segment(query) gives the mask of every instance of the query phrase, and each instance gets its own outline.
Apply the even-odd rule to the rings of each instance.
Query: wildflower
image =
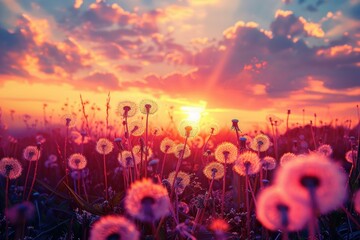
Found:
[[[136,103],[135,103],[131,101],[123,101],[118,103],[117,112],[120,116],[125,117],[131,117],[135,115],[137,111],[137,107]]]
[[[301,230],[309,220],[311,216],[310,208],[305,205],[295,201],[293,201],[285,196],[283,192],[278,186],[273,186],[263,189],[257,197],[257,204],[256,215],[258,220],[267,228],[275,231],[279,229],[293,231]]]
[[[223,164],[216,162],[212,162],[208,164],[207,164],[204,169],[203,172],[206,177],[211,180],[212,179],[217,179],[215,180],[221,179],[224,175],[224,168]]]
[[[276,162],[275,158],[269,156],[265,156],[267,157],[264,157],[261,161],[262,166],[264,170],[272,170],[276,168]]]
[[[130,122],[128,127],[129,129],[130,134],[134,136],[140,136],[144,133],[145,129],[143,123],[142,125],[141,121],[134,121]]]
[[[270,123],[273,126],[278,126],[282,124],[283,122],[283,120],[276,116],[272,114],[269,114],[266,118]]]
[[[240,155],[236,161],[235,162],[233,168],[234,171],[240,175],[244,176],[247,175],[251,175],[255,174],[259,172],[261,167],[260,160],[260,159],[257,154],[253,152],[247,151]]]
[[[356,162],[358,151],[356,150],[349,150],[347,153],[346,151],[345,158],[348,162],[353,164],[354,162],[354,158]]]
[[[178,129],[179,132],[182,137],[192,137],[196,136],[199,131],[199,127],[197,123],[190,121],[185,121],[187,120],[180,122]]]
[[[357,190],[354,196],[354,202],[353,200],[354,204],[354,208],[357,213],[360,214],[360,190]]]
[[[24,220],[29,221],[33,219],[35,211],[35,207],[34,206],[31,202],[27,201],[24,201],[9,208],[5,210],[5,214],[6,218],[10,223],[14,225],[23,223]]]
[[[90,235],[90,240],[98,240],[119,239],[136,240],[140,239],[140,235],[134,223],[133,223],[124,217],[112,215],[107,215],[109,216],[104,216],[99,219],[92,227]]]
[[[260,135],[255,136],[252,141],[250,145],[250,148],[255,151],[263,152],[267,151],[270,146],[270,140],[267,135],[262,134],[258,134]]]
[[[76,153],[74,154],[72,154],[68,159],[68,163],[69,167],[73,170],[81,170],[85,168],[87,164],[87,162],[86,158],[82,154]]]
[[[24,159],[28,160],[29,161],[37,161],[40,157],[40,151],[38,147],[36,146],[28,146],[24,149],[23,154]]]
[[[164,153],[166,154],[173,153],[175,149],[175,142],[167,137],[163,139],[160,144],[160,150]]]
[[[147,222],[151,222],[159,219],[169,214],[170,201],[167,190],[163,186],[158,184],[154,184],[150,179],[145,179],[134,182],[131,186],[127,193],[125,199],[125,208],[129,214],[139,220]]]
[[[324,145],[319,146],[317,150],[318,153],[322,154],[327,157],[330,157],[333,151],[331,146],[327,144],[322,144]]]
[[[232,129],[234,129],[236,131],[240,131],[240,129],[238,125],[239,120],[237,119],[232,119]]]
[[[184,150],[184,144],[180,143],[182,144],[179,144],[175,146],[174,155],[178,158],[182,157],[182,159],[188,158],[191,154],[191,151],[187,144]]]
[[[156,102],[152,100],[148,99],[145,99],[141,101],[139,105],[140,112],[144,114],[153,114],[158,111],[158,106]]]
[[[311,204],[313,198],[320,213],[326,213],[340,206],[346,198],[346,176],[339,166],[332,162],[327,160],[326,156],[315,154],[311,154],[306,156],[301,157],[301,161],[295,160],[299,157],[296,157],[294,161],[290,161],[281,168],[276,177],[276,183],[283,188],[284,191],[292,198],[304,204]]]
[[[112,142],[105,138],[101,138],[97,141],[96,146],[96,150],[98,153],[106,155],[110,153],[113,149],[113,147],[114,147]]]
[[[178,206],[179,212],[181,212],[185,214],[188,214],[190,209],[187,203],[186,203],[182,201],[180,202],[179,202]]]
[[[282,166],[290,161],[294,160],[296,156],[296,155],[290,152],[288,152],[284,154],[283,155],[280,159],[280,165]]]
[[[21,177],[20,176],[22,172],[22,167],[20,163],[17,159],[5,157],[6,158],[2,158],[0,162],[0,175],[1,175],[10,179],[17,179],[15,178]]]
[[[118,154],[118,161],[121,166],[125,168],[134,167],[134,160],[132,155],[130,151],[126,151],[126,150]],[[135,164],[139,164],[141,160],[139,157],[135,156],[134,155],[135,159]]]
[[[71,128],[69,127],[74,127],[76,124],[77,118],[75,113],[71,113],[73,114],[66,114],[61,117],[61,123],[64,124],[66,125],[64,126]]]
[[[216,147],[215,152],[215,158],[218,162],[230,164],[234,162],[236,159],[238,154],[237,147],[233,144],[229,142],[223,142]]]
[[[190,178],[189,174],[186,173],[182,171],[179,171],[177,175],[175,182],[174,180],[175,174],[176,172],[174,171],[170,173],[168,177],[168,180],[170,183],[172,187],[173,182],[175,185],[175,187],[177,194],[181,194],[190,183]]]
[[[219,219],[214,219],[212,220],[210,226],[209,224],[209,229],[214,232],[227,232],[229,229],[229,225],[224,219],[218,218]]]

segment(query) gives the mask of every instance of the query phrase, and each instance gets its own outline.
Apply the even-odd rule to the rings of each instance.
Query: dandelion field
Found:
[[[106,103],[106,118],[92,116],[90,104],[82,100],[78,111],[69,112],[50,122],[48,115],[35,127],[24,117],[24,133],[14,137],[6,126],[5,118],[0,118],[0,179],[1,183],[0,196],[0,239],[90,239],[94,240],[127,239],[260,239],[360,239],[359,143],[360,125],[338,124],[333,122],[326,124],[314,121],[298,125],[292,124],[291,113],[288,109],[286,122],[272,114],[267,117],[267,125],[259,129],[242,129],[241,119],[231,119],[220,128],[217,123],[185,120],[175,121],[170,112],[167,119],[161,123],[153,120],[158,111],[166,111],[155,100],[125,101],[118,102],[117,109],[110,109],[110,93]],[[114,124],[109,120],[110,116],[119,124]]]

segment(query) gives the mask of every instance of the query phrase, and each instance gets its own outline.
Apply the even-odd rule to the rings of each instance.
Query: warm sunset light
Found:
[[[0,239],[12,240],[25,239],[137,240],[210,239],[286,240],[315,239],[358,239],[360,228],[360,145],[360,0],[176,0],[166,1],[144,0],[0,0]]]

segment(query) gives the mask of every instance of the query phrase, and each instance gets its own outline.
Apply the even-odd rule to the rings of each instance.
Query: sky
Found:
[[[0,104],[2,116],[6,120],[22,119],[26,113],[34,121],[43,115],[45,109],[56,117],[65,110],[64,105],[79,106],[80,94],[83,98],[99,107],[104,115],[107,96],[111,95],[111,111],[115,112],[118,101],[129,100],[137,102],[145,98],[156,99],[164,114],[173,105],[180,118],[190,116],[189,109],[201,109],[203,118],[229,124],[234,117],[248,127],[266,121],[266,116],[272,113],[285,120],[287,110],[291,108],[292,122],[301,121],[304,112],[307,121],[311,120],[316,112],[318,118],[328,123],[337,119],[341,124],[350,119],[356,123],[358,119],[356,106],[360,101],[360,0],[156,0],[111,0],[106,1],[70,0],[57,1],[41,0],[0,0]]]

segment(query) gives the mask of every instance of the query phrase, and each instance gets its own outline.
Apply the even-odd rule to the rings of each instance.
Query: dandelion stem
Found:
[[[145,136],[145,167],[144,165],[145,169],[145,178],[147,178],[147,168],[148,152],[148,126],[149,112],[147,111],[146,117],[146,121]]]
[[[27,201],[29,201],[31,194],[32,191],[34,186],[37,175],[38,164],[39,160],[40,148],[37,153],[37,155],[35,164],[34,175],[32,181],[31,186],[29,190],[28,196],[27,197]]]
[[[106,163],[105,154],[103,154],[103,166],[104,176],[105,190],[105,194],[106,198],[105,196],[106,201],[108,201],[108,187],[107,178],[107,174]]]
[[[225,156],[224,161],[225,159],[224,166],[224,170],[223,183],[222,190],[221,207],[221,218],[223,218],[224,214],[225,197],[226,185],[226,168],[227,160],[227,156]]]
[[[25,200],[26,189],[28,181],[28,178],[30,173],[31,165],[32,161],[29,161],[27,172],[24,185],[23,196],[23,200]]]
[[[248,174],[246,172],[245,177],[245,186],[246,208],[246,229],[247,237],[251,236],[250,235],[250,204],[248,192],[249,188]]]
[[[9,193],[8,195],[9,187],[9,178],[7,175],[6,180],[5,195],[5,209],[7,209],[8,205],[8,199],[9,195],[8,197]]]

